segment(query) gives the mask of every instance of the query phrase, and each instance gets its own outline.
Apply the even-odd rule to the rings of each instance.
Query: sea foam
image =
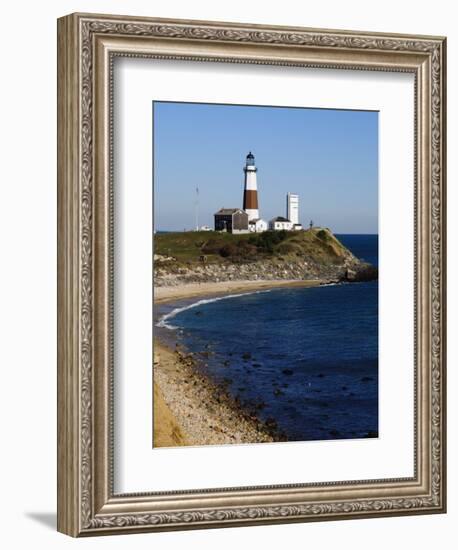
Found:
[[[170,330],[177,330],[179,327],[169,323],[169,320],[173,318],[180,313],[187,310],[206,304],[223,300],[236,298],[244,296],[257,294],[270,292],[273,289],[267,289],[265,290],[261,290],[227,295],[211,298],[203,299],[192,303],[185,306],[173,309],[172,311],[162,316],[156,324],[156,326],[162,328],[166,328]]]

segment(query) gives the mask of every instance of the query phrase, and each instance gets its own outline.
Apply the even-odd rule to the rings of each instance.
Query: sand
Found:
[[[187,444],[187,440],[183,433],[182,429],[166,403],[158,384],[154,384],[154,414],[153,418],[154,426],[154,436],[153,445],[156,447],[164,447],[183,446]]]
[[[307,287],[318,286],[326,282],[322,280],[249,280],[245,281],[233,281],[211,282],[185,284],[173,286],[155,287],[154,292],[154,301],[158,304],[171,301],[204,296],[210,296],[252,291],[282,287]]]

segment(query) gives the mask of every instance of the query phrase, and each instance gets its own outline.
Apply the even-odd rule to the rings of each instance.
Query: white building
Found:
[[[268,230],[268,224],[265,220],[258,218],[254,219],[249,221],[249,228],[250,232],[254,232],[258,233],[263,232]]]
[[[286,213],[286,218],[291,221],[293,225],[299,225],[299,195],[287,192],[287,196]]]
[[[281,216],[278,216],[269,221],[269,229],[274,231],[281,230],[286,230],[288,231],[293,230],[294,225],[290,220],[285,218]]]

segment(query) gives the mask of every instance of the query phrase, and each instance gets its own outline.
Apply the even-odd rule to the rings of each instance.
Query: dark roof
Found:
[[[281,222],[290,222],[290,220],[286,218],[281,216],[277,216],[270,221],[274,222],[276,221]]]
[[[251,151],[250,151],[248,155],[247,154],[247,158],[255,159],[254,158],[254,156]]]
[[[244,211],[239,208],[221,208],[219,211],[214,214],[215,215],[231,215],[239,211],[243,212]]]

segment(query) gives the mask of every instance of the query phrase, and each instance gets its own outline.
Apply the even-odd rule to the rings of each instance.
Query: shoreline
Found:
[[[154,336],[154,393],[161,396],[153,401],[154,426],[153,447],[199,446],[288,441],[288,436],[280,430],[277,424],[278,419],[275,413],[268,416],[264,410],[266,405],[263,399],[244,400],[240,394],[231,395],[229,391],[230,378],[214,381],[209,374],[213,368],[210,357],[211,353],[197,349],[189,350],[179,342],[173,331],[162,329]],[[316,287],[336,283],[331,280],[294,280],[264,281],[238,281],[184,285],[156,288],[157,303],[168,304],[166,310],[174,307],[173,302],[188,301],[191,305],[205,297],[248,293],[275,288],[302,287]],[[373,437],[370,429],[364,437]],[[230,361],[221,361],[225,367]],[[281,394],[277,387],[276,397]]]
[[[157,336],[154,339],[154,370],[153,385],[154,389],[153,412],[153,447],[167,447],[221,444],[270,442],[285,440],[284,436],[277,432],[276,423],[265,424],[258,419],[255,411],[247,411],[229,395],[226,389],[210,380],[202,371],[193,356],[182,348],[173,349]],[[242,280],[183,284],[174,286],[154,287],[154,304],[161,304],[187,299],[225,295],[235,292],[246,292],[278,288],[301,287],[317,287],[332,281],[314,280]]]
[[[154,303],[159,304],[197,297],[208,296],[217,296],[227,294],[234,292],[245,292],[278,288],[301,287],[315,287],[331,283],[336,281],[319,279],[303,280],[291,279],[277,280],[244,280],[196,283],[181,284],[173,286],[154,286]]]
[[[201,372],[192,354],[180,347],[174,350],[155,337],[154,342],[154,371],[153,384],[154,390],[153,411],[153,448],[186,446],[221,445],[232,444],[273,442],[286,440],[282,434],[278,433],[276,423],[264,423],[258,419],[254,411],[247,411],[231,397],[224,387],[216,384]]]

